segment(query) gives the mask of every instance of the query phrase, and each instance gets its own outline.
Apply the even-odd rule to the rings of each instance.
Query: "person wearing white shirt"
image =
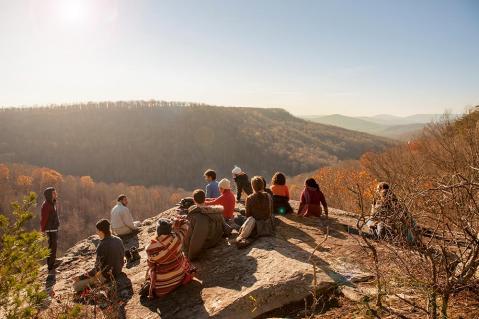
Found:
[[[117,205],[112,208],[111,213],[111,228],[113,233],[119,236],[122,236],[130,234],[133,232],[137,231],[141,223],[137,221],[133,221],[133,218],[127,206],[128,204],[128,199],[126,195],[122,194],[117,197]]]

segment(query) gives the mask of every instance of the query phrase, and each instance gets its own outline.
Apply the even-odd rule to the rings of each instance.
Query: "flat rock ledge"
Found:
[[[179,288],[161,300],[149,301],[139,297],[138,292],[144,280],[147,267],[144,248],[154,234],[156,221],[159,217],[171,217],[179,212],[175,209],[171,209],[144,221],[139,234],[125,241],[126,248],[136,246],[140,248],[141,261],[127,267],[124,271],[133,283],[134,295],[125,306],[126,318],[232,318],[241,319],[254,318],[268,312],[302,300],[310,295],[313,288],[313,268],[309,259],[312,251],[324,236],[327,226],[332,236],[333,250],[328,240],[325,244],[326,249],[320,249],[312,259],[317,265],[316,279],[318,292],[327,291],[339,286],[354,286],[358,282],[370,281],[374,278],[369,271],[361,269],[340,252],[336,253],[334,246],[355,245],[351,234],[343,233],[350,218],[353,226],[352,219],[339,212],[336,219],[334,209],[330,214],[331,220],[308,219],[307,222],[297,216],[279,216],[276,237],[262,237],[245,249],[239,250],[225,238],[217,247],[210,249],[198,260],[193,263],[198,269],[198,276],[193,282]],[[91,236],[68,250],[59,269],[54,288],[56,296],[71,294],[72,277],[93,266],[95,246],[98,242],[97,236]]]

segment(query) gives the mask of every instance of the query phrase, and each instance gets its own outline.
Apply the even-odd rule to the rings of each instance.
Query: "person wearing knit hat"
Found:
[[[241,202],[241,196],[243,192],[244,191],[247,195],[247,196],[252,194],[253,192],[248,176],[240,167],[236,166],[235,166],[233,170],[232,169],[233,178],[236,184],[237,192],[236,200]]]
[[[235,205],[235,199],[234,195],[231,191],[231,183],[228,179],[224,178],[219,183],[219,187],[221,194],[221,196],[215,199],[210,198],[206,199],[205,204],[209,206],[220,205],[224,208],[223,212],[223,216],[227,222],[233,218],[234,211]]]
[[[242,171],[240,167],[237,166],[236,165],[232,171],[233,176],[234,175],[238,175],[242,173]]]
[[[85,289],[97,286],[104,283],[115,280],[121,274],[124,263],[125,251],[122,240],[118,237],[112,235],[111,232],[110,222],[106,219],[101,219],[96,224],[97,234],[100,240],[96,250],[96,260],[95,265],[91,270],[84,274],[75,278],[73,288],[76,293],[82,293]]]
[[[156,231],[158,236],[171,234],[172,230],[172,224],[170,220],[165,218],[160,218],[157,223],[157,226]]]
[[[148,291],[148,298],[153,299],[154,297],[161,298],[178,287],[187,283],[193,279],[195,270],[185,255],[182,248],[190,228],[189,222],[186,218],[176,217],[173,221],[169,219],[163,218],[159,219],[157,225],[157,235],[152,238],[146,249],[149,267],[147,271],[147,277],[150,282]]]

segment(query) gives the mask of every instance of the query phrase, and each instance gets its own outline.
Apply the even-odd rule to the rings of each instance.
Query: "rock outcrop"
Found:
[[[156,221],[160,217],[172,217],[178,213],[177,209],[172,209],[144,221],[138,236],[126,240],[126,249],[134,246],[139,247],[142,260],[123,269],[133,284],[134,294],[125,307],[127,318],[206,318],[210,317],[223,318],[254,318],[273,310],[304,299],[309,296],[313,288],[313,269],[310,259],[311,253],[328,232],[330,237],[318,250],[312,259],[317,265],[316,279],[318,292],[330,290],[340,285],[353,286],[359,281],[367,281],[373,279],[370,273],[360,267],[356,259],[357,241],[348,232],[353,229],[354,219],[346,213],[332,209],[329,220],[310,218],[306,219],[295,216],[279,216],[276,237],[264,237],[259,239],[246,249],[239,250],[226,239],[218,246],[209,250],[194,264],[198,269],[198,276],[192,283],[181,287],[161,300],[150,301],[140,298],[138,291],[145,278],[146,264],[146,255],[144,248],[154,234]],[[95,236],[91,236],[69,249],[65,255],[53,288],[57,297],[71,292],[72,278],[93,265],[95,249],[98,240]]]

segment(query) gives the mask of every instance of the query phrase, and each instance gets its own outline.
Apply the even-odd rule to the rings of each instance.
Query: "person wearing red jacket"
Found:
[[[223,206],[224,210],[223,212],[223,216],[225,220],[228,224],[232,220],[234,216],[234,212],[235,204],[236,203],[234,194],[231,191],[231,184],[229,180],[225,178],[220,181],[218,185],[221,195],[217,198],[206,198],[205,204],[209,206],[219,205]]]
[[[41,218],[40,223],[42,233],[43,232],[47,235],[48,239],[48,246],[50,253],[47,259],[47,263],[49,274],[55,274],[55,267],[58,266],[56,262],[57,247],[59,223],[59,219],[56,206],[57,198],[57,194],[55,188],[50,187],[44,190],[44,194],[45,200],[42,204],[41,209]]]

